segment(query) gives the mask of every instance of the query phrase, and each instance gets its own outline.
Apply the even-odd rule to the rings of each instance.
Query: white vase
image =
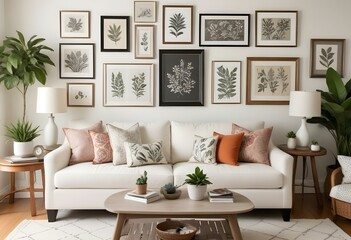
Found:
[[[199,201],[203,199],[207,190],[207,185],[199,185],[201,186],[192,185],[188,184],[187,187],[188,191],[188,195],[191,200],[194,200]]]
[[[311,151],[320,151],[320,146],[318,145],[312,144],[311,147]]]
[[[295,149],[296,147],[296,138],[288,138],[287,144],[287,148],[291,149]]]
[[[13,142],[13,147],[14,155],[20,157],[30,157],[34,155],[34,150],[33,152],[34,145],[33,141],[29,141],[31,142]]]

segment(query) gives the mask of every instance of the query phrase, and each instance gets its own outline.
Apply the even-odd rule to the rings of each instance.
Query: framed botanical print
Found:
[[[241,103],[241,61],[212,61],[212,104]]]
[[[129,31],[129,16],[101,16],[101,52],[129,52],[129,38],[130,40]]]
[[[94,107],[95,103],[95,84],[93,83],[67,83],[67,106],[70,107]]]
[[[198,49],[196,50],[159,50],[159,72],[159,106],[204,106],[204,49]]]
[[[109,106],[153,106],[153,84],[154,80],[153,71],[153,64],[125,63],[105,63],[103,66],[103,105],[108,107]]]
[[[145,58],[150,58],[150,59],[154,58],[154,45],[155,47],[154,38],[154,25],[135,25],[135,48],[134,46],[135,52],[135,59],[139,58],[141,59]]]
[[[156,22],[157,16],[156,17],[156,12],[157,2],[155,1],[134,1],[134,22],[137,23],[152,23]]]
[[[64,11],[60,11],[60,37],[63,38],[90,38],[90,11],[74,11],[66,10]]]
[[[95,79],[95,44],[91,43],[60,43],[59,48],[59,77],[63,79]]]
[[[247,57],[247,83],[246,104],[251,105],[289,105],[290,91],[298,90],[299,76],[299,58],[293,57]]]
[[[297,47],[298,17],[298,11],[256,11],[256,47]]]
[[[200,46],[214,46],[212,47],[220,46],[222,47],[249,46],[250,36],[250,14],[200,14],[200,18],[199,22],[200,26],[199,43]]]
[[[310,58],[311,62],[310,67],[310,77],[325,77],[327,69],[330,67],[334,68],[343,78],[344,52],[344,45],[345,39],[311,39],[311,54]]]
[[[166,5],[163,5],[163,44],[193,44],[193,6]]]

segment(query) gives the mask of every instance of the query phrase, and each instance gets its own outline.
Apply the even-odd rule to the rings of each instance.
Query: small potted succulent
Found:
[[[144,171],[144,174],[142,175],[138,178],[137,177],[136,184],[136,193],[139,194],[146,194],[147,190],[147,171]]]
[[[312,143],[310,149],[311,147],[311,151],[320,151],[320,147],[318,143],[318,141],[314,140],[312,140]]]
[[[161,192],[164,196],[166,199],[170,199],[170,200],[179,198],[181,194],[181,190],[179,189],[178,188],[182,185],[177,185],[177,186],[172,183],[167,183],[161,188]]]
[[[190,199],[199,201],[203,199],[205,194],[207,191],[207,185],[213,183],[208,180],[208,178],[207,174],[203,173],[203,169],[202,171],[199,167],[196,167],[194,173],[189,174],[185,175],[189,178],[185,179],[185,183],[187,184],[188,194]]]
[[[289,131],[286,136],[287,136],[288,139],[287,144],[287,148],[291,149],[295,149],[296,147],[296,135],[294,131]]]

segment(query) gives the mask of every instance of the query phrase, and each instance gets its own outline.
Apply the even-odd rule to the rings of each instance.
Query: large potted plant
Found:
[[[205,194],[207,190],[207,185],[213,183],[208,180],[208,178],[207,174],[203,173],[203,169],[202,171],[199,167],[196,167],[194,173],[189,174],[185,175],[189,178],[185,179],[185,183],[189,184],[187,186],[188,194],[190,199],[199,201],[203,199]]]

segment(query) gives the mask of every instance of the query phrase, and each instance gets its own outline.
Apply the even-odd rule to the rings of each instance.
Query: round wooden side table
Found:
[[[36,212],[35,197],[34,192],[43,192],[43,196],[45,195],[44,192],[45,181],[44,170],[44,162],[42,161],[29,162],[17,163],[12,163],[4,159],[0,159],[0,171],[6,172],[10,172],[10,177],[11,187],[10,192],[1,196],[0,195],[0,200],[1,200],[10,195],[9,199],[9,203],[14,203],[14,197],[16,192],[30,192],[30,207],[32,216],[36,216]],[[29,170],[29,188],[21,189],[16,191],[15,184],[15,172],[25,172]],[[36,170],[41,170],[43,189],[34,189],[34,174]]]
[[[316,196],[317,202],[320,207],[323,206],[323,201],[321,197],[317,171],[315,157],[318,156],[322,156],[327,154],[327,150],[325,148],[321,147],[320,146],[320,151],[311,151],[309,147],[298,147],[295,149],[289,149],[286,144],[283,144],[278,146],[281,150],[293,156],[294,160],[293,173],[293,196],[295,193],[295,186],[297,186],[295,183],[296,170],[297,166],[297,160],[299,156],[301,156],[303,160],[303,171],[302,182],[300,186],[302,187],[302,194],[304,194],[304,188],[307,187],[314,187]],[[310,157],[312,173],[313,175],[314,186],[306,186],[304,182],[305,181],[306,165],[306,161],[307,157]]]

